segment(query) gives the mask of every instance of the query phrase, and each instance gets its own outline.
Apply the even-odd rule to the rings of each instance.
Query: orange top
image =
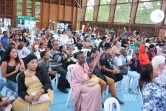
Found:
[[[140,44],[139,52],[139,56],[140,64],[141,66],[146,64],[150,64],[151,63],[149,59],[147,54],[145,52],[145,45],[143,43],[141,46]]]

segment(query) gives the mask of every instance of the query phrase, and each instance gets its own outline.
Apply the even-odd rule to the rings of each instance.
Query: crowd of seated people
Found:
[[[31,35],[28,29],[22,30],[21,28],[19,32],[14,31],[12,28],[8,31],[4,31],[0,41],[1,70],[3,78],[0,81],[0,89],[2,90],[4,81],[2,80],[6,79],[5,85],[14,92],[15,100],[14,102],[7,100],[1,103],[0,106],[3,106],[12,102],[13,111],[23,111],[29,108],[30,111],[42,109],[42,111],[48,110],[54,98],[51,82],[56,76],[59,76],[58,89],[63,93],[68,93],[67,88],[71,87],[72,91],[72,99],[75,107],[75,111],[93,111],[100,110],[102,107],[101,97],[108,84],[110,94],[121,104],[125,104],[118,96],[116,92],[116,87],[115,83],[123,81],[124,75],[132,79],[131,85],[129,87],[128,92],[132,94],[138,94],[138,88],[141,89],[144,105],[142,105],[145,111],[153,109],[160,110],[160,107],[164,109],[164,103],[166,103],[166,99],[162,98],[166,92],[165,88],[166,80],[166,69],[165,65],[166,45],[166,41],[164,37],[163,39],[156,37],[150,38],[138,35],[137,31],[132,34],[119,35],[115,32],[108,32],[104,35],[100,33],[97,29],[90,33],[81,33],[76,32],[60,31],[55,35],[49,28],[40,30],[36,29],[34,33]],[[39,104],[32,104],[33,102],[37,102],[41,96],[46,93],[49,96],[50,100]],[[67,73],[67,67],[72,64],[74,64],[73,68],[70,74],[71,78],[70,84],[66,77]],[[153,103],[153,107],[150,107],[152,96],[159,99],[155,99],[155,103]],[[128,57],[129,48],[133,50],[132,57]],[[81,49],[86,49],[90,51],[86,54]],[[161,89],[163,94],[156,94],[151,92],[159,93]],[[31,92],[38,92],[34,95],[31,95]],[[160,106],[157,105],[160,100],[162,100]],[[31,37],[35,36],[35,38]]]

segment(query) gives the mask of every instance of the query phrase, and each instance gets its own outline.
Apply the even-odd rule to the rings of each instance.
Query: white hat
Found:
[[[166,59],[164,56],[158,55],[160,56],[156,56],[152,59],[152,63],[153,67],[158,68],[160,64],[164,64]]]

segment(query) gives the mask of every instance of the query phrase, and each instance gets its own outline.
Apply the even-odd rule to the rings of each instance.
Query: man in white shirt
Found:
[[[61,46],[65,45],[65,41],[68,37],[66,34],[65,30],[62,35],[60,37],[60,46]]]
[[[122,49],[121,51],[121,55],[119,56],[117,61],[117,65],[119,68],[121,70],[125,68],[126,68],[127,70],[129,65],[133,63],[131,61],[127,61],[127,53],[126,49]],[[134,94],[138,94],[137,93],[135,89],[135,87],[140,77],[140,73],[139,75],[136,71],[130,71],[128,70],[127,72],[127,76],[131,77],[133,80],[131,86],[130,84],[129,92]]]
[[[97,35],[97,39],[95,40],[95,44],[98,49],[100,42],[103,40],[100,39],[100,35]]]
[[[69,45],[72,46],[74,45],[74,39],[72,38],[72,34],[70,33],[66,34],[69,36],[67,37],[69,38],[65,39],[65,43],[68,47]]]
[[[152,60],[152,62],[153,70],[158,72],[158,77],[157,77],[153,80],[155,80],[155,82],[162,84],[166,84],[166,71],[165,64],[166,66],[165,61],[166,60],[164,56],[155,56]]]

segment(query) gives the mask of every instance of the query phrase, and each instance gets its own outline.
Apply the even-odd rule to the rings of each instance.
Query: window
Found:
[[[87,4],[85,17],[85,21],[93,21],[93,17],[94,7],[94,1],[96,0],[87,0]]]
[[[132,2],[132,0],[117,0],[117,3],[125,3]]]
[[[114,22],[128,23],[129,23],[130,18],[131,4],[118,4],[117,3],[116,8],[114,19]]]
[[[86,8],[85,21],[93,21],[93,16],[94,8],[92,7],[88,7]]]
[[[150,20],[150,16],[153,11],[157,9],[160,9],[161,5],[160,2],[156,2],[158,1],[154,2],[141,2],[139,3],[137,11],[136,18],[135,22],[137,23],[144,24],[156,24],[154,23]]]
[[[36,2],[35,9],[35,14],[36,22],[40,22],[40,2]]]
[[[26,3],[26,15],[28,16],[32,16],[32,1],[31,0],[27,0]]]
[[[0,28],[3,27],[3,18],[0,18]]]
[[[109,4],[111,3],[111,0],[101,0],[100,3],[100,5]]]
[[[111,0],[101,0],[100,3],[99,11],[98,16],[98,21],[107,22],[108,22],[110,9],[110,4]]]
[[[17,16],[22,16],[22,0],[17,0]]]
[[[96,0],[87,0],[87,6],[90,7],[94,6],[94,1]]]
[[[110,9],[110,5],[103,5],[105,6],[100,6],[99,11],[98,17],[98,21],[108,22]]]

